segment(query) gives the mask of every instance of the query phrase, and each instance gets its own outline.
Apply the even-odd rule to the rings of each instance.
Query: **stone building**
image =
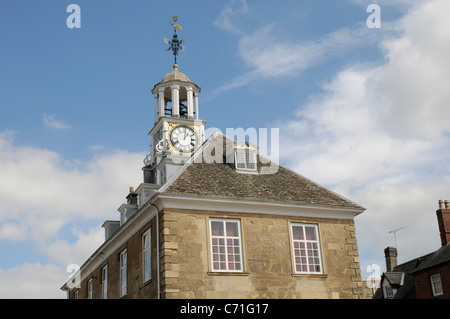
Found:
[[[130,188],[126,203],[119,207],[120,221],[109,220],[104,223],[105,241],[81,267],[77,274],[61,288],[73,298],[361,298],[363,284],[361,279],[354,217],[366,210],[357,204],[262,156],[255,144],[238,142],[218,131],[205,139],[205,121],[200,120],[198,97],[201,89],[175,66],[152,90],[155,97],[155,123],[149,134],[151,138],[151,151],[144,161],[143,183],[136,188]]]

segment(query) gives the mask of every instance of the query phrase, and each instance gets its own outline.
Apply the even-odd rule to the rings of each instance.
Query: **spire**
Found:
[[[173,21],[169,23],[174,27],[174,32],[173,36],[171,40],[164,38],[164,43],[169,44],[169,48],[166,49],[167,52],[171,50],[173,52],[174,58],[174,64],[177,65],[177,60],[178,50],[182,50],[184,53],[185,47],[181,45],[186,41],[183,40],[185,39],[181,40],[178,39],[177,30],[182,31],[183,29],[178,23],[177,25],[178,18],[179,17],[175,15],[172,17]]]

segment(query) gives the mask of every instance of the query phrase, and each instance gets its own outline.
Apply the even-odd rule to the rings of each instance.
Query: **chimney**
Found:
[[[127,200],[127,204],[132,205],[137,205],[138,193],[135,192],[134,187],[131,186],[129,189],[130,193],[129,194],[126,198]]]
[[[394,267],[397,266],[397,249],[394,247],[388,247],[384,250],[386,262],[386,272],[391,272]]]
[[[134,187],[130,187],[129,190],[130,191],[126,198],[127,199],[127,203],[120,206],[118,210],[121,214],[120,225],[121,226],[133,215],[135,214],[138,209],[138,193],[135,192]]]
[[[439,200],[439,208],[436,212],[440,234],[442,246],[444,246],[450,243],[450,203],[448,200],[442,201],[444,200]]]

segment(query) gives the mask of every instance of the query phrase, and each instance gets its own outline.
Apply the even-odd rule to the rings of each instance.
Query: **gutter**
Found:
[[[161,299],[161,293],[160,274],[160,254],[159,235],[160,228],[159,221],[159,216],[160,212],[158,207],[154,204],[152,203],[148,203],[152,206],[155,207],[157,212],[156,215],[156,230],[157,234],[156,238],[157,246],[157,299]]]

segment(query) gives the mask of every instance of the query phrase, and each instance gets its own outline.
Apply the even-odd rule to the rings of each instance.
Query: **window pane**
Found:
[[[238,149],[236,151],[236,167],[239,168],[246,168],[246,159],[244,150]]]
[[[248,151],[246,153],[246,160],[247,168],[250,169],[254,169],[256,168],[255,153],[256,152],[252,152]]]
[[[316,236],[315,227],[305,227],[306,239],[307,240],[317,240]]]
[[[211,230],[212,236],[223,236],[224,234],[223,226],[223,222],[211,222]]]
[[[294,226],[293,228],[292,226],[293,235],[293,239],[296,240],[302,240],[304,239],[303,234],[303,227],[301,226]]]
[[[143,247],[144,249],[150,246],[149,245],[150,242],[148,234],[147,233],[143,235]]]
[[[238,226],[236,222],[226,222],[226,226],[227,236],[238,237]]]

